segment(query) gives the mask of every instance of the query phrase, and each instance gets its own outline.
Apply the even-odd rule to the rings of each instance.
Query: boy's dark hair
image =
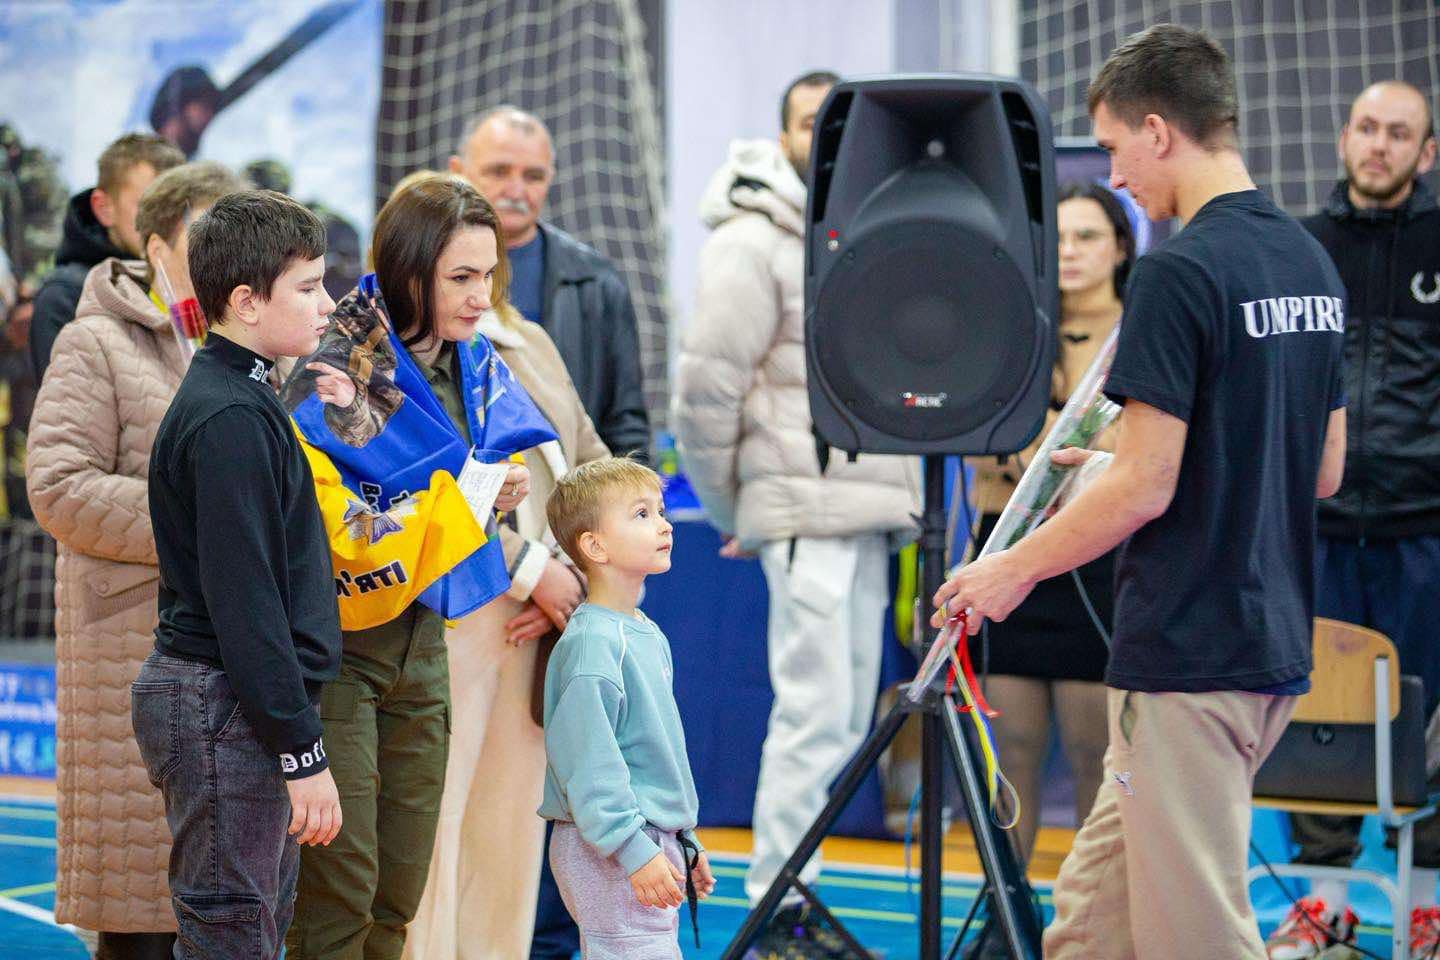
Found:
[[[131,133],[123,135],[106,147],[99,157],[97,186],[107,193],[113,193],[121,186],[126,175],[136,166],[143,163],[151,166],[157,175],[185,163],[185,156],[173,145],[155,134]]]
[[[1159,24],[1129,37],[1108,57],[1089,87],[1088,108],[1092,117],[1101,104],[1133,129],[1140,126],[1148,114],[1157,114],[1181,129],[1188,137],[1207,149],[1234,147],[1238,124],[1238,107],[1233,70],[1227,54],[1212,38],[1200,31],[1172,24]]]
[[[296,201],[275,191],[246,190],[221,197],[189,227],[188,263],[199,306],[210,325],[223,323],[228,300],[235,287],[247,285],[262,299],[269,299],[276,279],[296,260],[310,261],[326,253],[325,230],[317,215]]]
[[[405,182],[392,194],[377,215],[372,234],[371,259],[392,325],[406,347],[431,340],[435,327],[432,294],[438,261],[456,231],[462,228],[488,228],[495,233],[498,259],[492,282],[491,303],[497,307],[505,302],[508,279],[508,261],[499,217],[492,205],[469,183],[453,173],[427,173]]]
[[[1110,222],[1115,233],[1117,244],[1125,253],[1125,260],[1114,268],[1113,283],[1116,295],[1122,298],[1129,271],[1136,257],[1136,245],[1132,224],[1120,199],[1108,188],[1098,183],[1071,182],[1062,186],[1058,193],[1057,204],[1074,199],[1089,199],[1098,203]]]
[[[790,98],[794,90],[800,87],[832,86],[839,82],[840,78],[836,73],[826,70],[816,70],[804,74],[796,78],[786,87],[780,102],[780,128],[782,132],[788,129]]]

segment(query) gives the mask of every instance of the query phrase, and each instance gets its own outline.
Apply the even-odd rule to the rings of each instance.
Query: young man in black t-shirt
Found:
[[[159,427],[150,460],[149,501],[161,579],[156,647],[132,687],[132,724],[150,779],[162,790],[173,841],[169,882],[186,957],[278,957],[293,911],[301,844],[328,844],[338,834],[343,816],[322,741],[318,702],[321,684],[339,671],[341,641],[329,546],[307,459],[268,378],[277,357],[313,353],[334,304],[323,288],[325,233],[315,214],[277,192],[247,191],[220,198],[188,228],[188,259],[198,301],[212,325]]]
[[[1244,881],[1253,773],[1278,739],[1310,674],[1316,501],[1338,489],[1343,466],[1345,415],[1340,357],[1346,295],[1332,263],[1314,239],[1255,188],[1237,148],[1234,81],[1226,54],[1203,33],[1163,24],[1131,37],[1113,53],[1091,85],[1089,100],[1097,140],[1112,156],[1111,187],[1127,187],[1152,219],[1181,218],[1186,228],[1138,262],[1130,280],[1119,346],[1105,389],[1124,408],[1114,460],[1073,502],[1016,547],[964,568],[937,593],[937,625],[949,610],[968,610],[972,633],[985,617],[1002,620],[1041,579],[1063,573],[1118,545],[1114,643],[1107,673],[1110,722],[1107,780],[1055,884],[1056,917],[1044,940],[1047,958],[1265,958]]]

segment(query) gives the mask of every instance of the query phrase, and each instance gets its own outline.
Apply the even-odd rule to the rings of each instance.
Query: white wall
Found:
[[[696,261],[706,233],[697,216],[704,185],[723,161],[731,139],[778,136],[778,96],[793,78],[811,69],[829,69],[846,76],[915,71],[958,70],[1012,72],[1019,38],[1006,36],[1013,29],[1015,0],[666,0],[666,79],[668,278],[672,323],[670,342],[673,359],[692,309],[696,283]]]
[[[706,231],[698,219],[698,208],[705,183],[724,160],[731,139],[775,137],[779,132],[779,95],[794,77],[811,69],[829,69],[844,75],[883,73],[893,69],[893,4],[885,0],[671,0],[666,9],[667,208],[669,225],[668,278],[672,308],[672,351],[676,348],[691,311],[696,285],[696,259]]]

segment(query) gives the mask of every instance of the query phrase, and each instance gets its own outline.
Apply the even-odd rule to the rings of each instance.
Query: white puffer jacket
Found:
[[[696,310],[686,330],[677,371],[672,420],[684,467],[713,524],[748,549],[765,542],[800,536],[843,536],[877,531],[912,537],[919,500],[918,461],[903,457],[863,455],[853,464],[833,450],[825,474],[820,473],[808,404],[803,336],[803,251],[805,187],[774,141],[736,141],[725,164],[711,179],[701,205],[702,220],[714,230],[701,250]]]

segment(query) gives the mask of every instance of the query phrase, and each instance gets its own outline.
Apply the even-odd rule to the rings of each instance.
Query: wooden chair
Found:
[[[1392,949],[1395,960],[1408,958],[1408,916],[1411,894],[1414,824],[1435,812],[1437,796],[1423,806],[1398,806],[1393,803],[1391,722],[1399,711],[1399,664],[1395,648],[1388,638],[1373,629],[1316,617],[1314,635],[1314,662],[1310,692],[1299,699],[1291,722],[1375,725],[1375,803],[1334,802],[1256,796],[1254,805],[1296,813],[1351,816],[1372,815],[1397,832],[1397,878],[1369,869],[1327,867],[1291,863],[1272,866],[1277,875],[1362,882],[1374,885],[1384,893],[1392,907]],[[1247,871],[1247,885],[1268,874],[1262,864]],[[1317,777],[1318,792],[1323,792],[1323,778]]]

